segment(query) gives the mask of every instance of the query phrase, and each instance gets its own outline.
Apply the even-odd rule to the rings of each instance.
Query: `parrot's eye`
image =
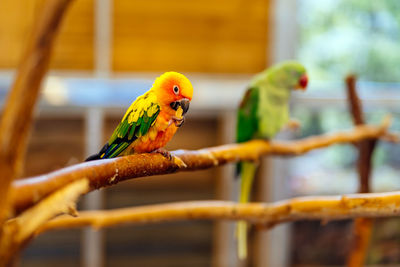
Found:
[[[179,94],[179,87],[176,85],[174,85],[173,88],[174,93],[177,95]]]

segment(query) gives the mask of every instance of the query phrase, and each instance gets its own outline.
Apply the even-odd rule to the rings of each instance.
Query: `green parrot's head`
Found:
[[[280,88],[300,90],[305,90],[307,86],[308,82],[308,78],[305,67],[301,64],[295,61],[287,61],[276,65],[268,69],[268,74],[267,72],[269,82]]]

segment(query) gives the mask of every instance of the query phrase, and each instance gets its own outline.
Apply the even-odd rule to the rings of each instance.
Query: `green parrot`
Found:
[[[256,75],[252,80],[241,102],[237,115],[237,142],[244,142],[253,139],[272,139],[289,121],[289,104],[290,94],[292,89],[299,89],[306,90],[308,79],[304,66],[297,62],[292,61],[288,61],[273,66]],[[238,172],[241,178],[239,203],[248,203],[252,185],[257,168],[257,164],[253,162],[243,162],[238,164]],[[243,259],[247,257],[247,223],[244,221],[239,221],[237,226],[238,254],[239,258]]]

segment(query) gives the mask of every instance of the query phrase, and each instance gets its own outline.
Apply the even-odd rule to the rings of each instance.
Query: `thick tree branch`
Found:
[[[303,154],[311,150],[341,143],[351,143],[370,138],[379,138],[385,135],[390,122],[386,121],[380,126],[363,125],[356,127],[352,130],[311,137],[295,141],[282,142],[255,140],[240,144],[233,144],[192,151],[179,150],[171,153],[179,158],[186,164],[180,165],[156,153],[138,154],[106,160],[101,160],[78,164],[47,174],[13,182],[13,204],[16,211],[21,211],[32,205],[50,193],[71,182],[82,177],[89,178],[91,190],[115,184],[121,181],[138,177],[172,173],[178,171],[190,171],[209,168],[232,162],[257,160],[260,156],[271,155],[279,155],[286,156]]]
[[[0,124],[0,197],[0,224],[1,226],[7,213],[8,193],[10,185],[13,179],[21,174],[22,167],[25,154],[27,139],[29,134],[35,105],[40,89],[41,82],[48,68],[50,55],[55,37],[57,31],[64,13],[71,1],[69,0],[48,0],[43,11],[38,18],[17,71],[16,77],[4,106],[2,118]]]
[[[76,208],[76,202],[79,196],[88,192],[89,188],[89,183],[87,179],[80,179],[53,193],[38,203],[38,204],[27,210],[17,217],[8,221],[4,225],[2,238],[0,241],[0,266],[4,266],[2,264],[6,263],[19,251],[20,247],[28,241],[33,235],[36,230],[46,222],[51,219],[60,214],[65,213],[73,215],[77,215]]]
[[[392,193],[358,194],[339,196],[319,196],[301,197],[269,204],[265,203],[253,203],[243,204],[227,201],[197,201],[152,205],[103,211],[90,211],[80,212],[79,217],[60,216],[48,222],[40,228],[38,232],[42,232],[57,229],[90,226],[98,228],[127,224],[140,224],[157,223],[169,221],[206,219],[219,220],[246,220],[252,223],[272,225],[284,222],[302,220],[320,220],[327,221],[361,217],[383,217],[400,215],[400,192],[390,192]]]

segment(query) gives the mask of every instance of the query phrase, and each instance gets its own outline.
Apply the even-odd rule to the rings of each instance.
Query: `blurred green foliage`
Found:
[[[300,40],[298,52],[298,59],[306,65],[315,80],[339,80],[350,71],[358,74],[361,80],[385,82],[400,82],[400,69],[397,65],[400,61],[400,0],[381,0],[377,1],[357,0],[299,0],[299,12]]]

